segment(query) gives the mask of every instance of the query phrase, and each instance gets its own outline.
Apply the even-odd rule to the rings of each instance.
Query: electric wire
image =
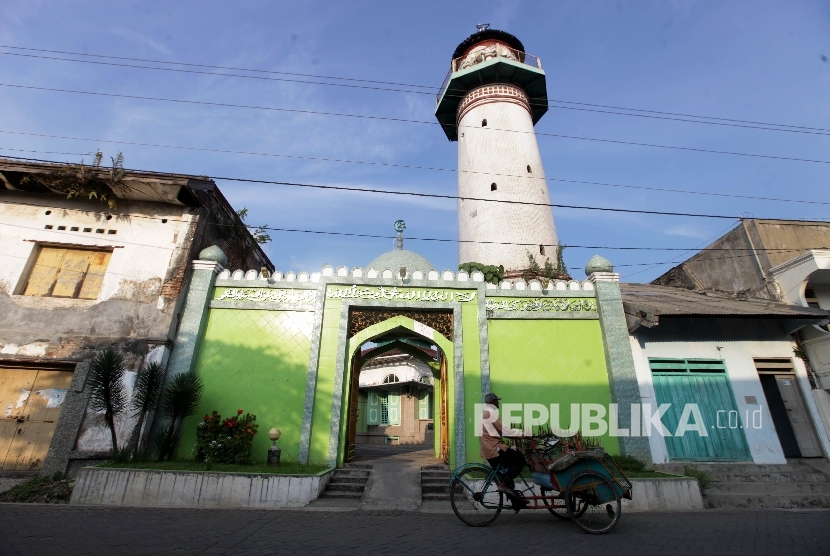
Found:
[[[535,106],[545,105],[550,108],[600,113],[604,114],[637,117],[692,123],[816,135],[830,135],[830,129],[813,127],[697,115],[563,100],[564,99],[549,99],[547,103],[529,102]],[[226,70],[278,75],[285,75],[361,83],[366,83],[439,90],[439,87],[396,82],[289,72],[181,62],[91,54],[0,45],[1,48],[38,52],[140,62]],[[74,59],[0,51],[4,55],[132,68],[243,78],[272,80],[321,85],[338,86],[395,92],[432,95],[436,93],[430,91],[405,90],[335,83],[330,83],[225,73],[188,70],[173,68],[157,67]],[[445,93],[457,91],[466,95],[466,91],[447,89]],[[464,95],[448,95],[459,98]],[[561,106],[564,104],[571,104],[577,106]],[[587,106],[593,108],[579,108]]]
[[[576,205],[570,205],[555,203],[538,203],[526,201],[484,198],[480,197],[467,197],[410,191],[400,191],[384,189],[314,184],[295,182],[226,176],[211,175],[205,177],[215,180],[221,180],[235,182],[265,184],[314,189],[395,195],[453,200],[484,202],[572,209],[579,210],[591,210],[621,213],[684,217],[690,217],[735,220],[735,215],[725,215],[630,209]],[[124,168],[125,171],[147,174],[153,173]],[[815,219],[812,221],[819,221],[822,219]]]
[[[762,251],[770,253],[803,252],[810,249],[828,249],[824,247],[813,247],[809,248],[741,249],[723,248],[701,249],[698,254],[708,251],[716,250],[731,251],[752,251],[752,253],[741,255],[730,255],[719,257],[698,257],[695,261],[725,260],[742,258],[755,256],[755,251]],[[318,235],[329,235],[383,239],[394,239],[395,236],[307,230],[259,226],[258,228],[276,231],[303,233]],[[490,244],[490,243],[522,246],[537,245],[533,244],[481,241],[471,240],[467,241],[442,238],[430,238],[408,237],[406,240],[440,242],[465,242]],[[16,224],[0,223],[0,226],[13,227],[42,232],[52,232],[61,236],[67,235],[86,239],[93,237],[83,233],[49,230]],[[649,248],[596,246],[562,245],[566,248],[599,249],[654,250],[678,250],[691,251],[695,249],[675,248]],[[172,248],[112,238],[111,243],[147,247],[170,250]],[[655,267],[678,261],[668,261],[661,263],[631,263],[614,265],[620,268],[626,267],[647,266]],[[116,247],[119,245],[91,245],[88,247]],[[0,254],[0,256],[20,258],[12,255]],[[122,274],[112,273],[123,276],[133,276],[128,274]],[[249,228],[255,228],[253,226],[244,225]]]
[[[0,133],[78,141],[83,141],[171,149],[176,149],[220,153],[297,159],[327,162],[344,163],[397,168],[473,174],[501,177],[513,177],[529,179],[540,179],[532,175],[506,174],[465,170],[461,171],[451,168],[411,165],[372,161],[364,161],[274,153],[264,153],[252,151],[239,151],[201,147],[183,146],[89,138],[0,130]],[[546,181],[622,188],[683,194],[687,194],[766,201],[799,203],[807,204],[830,205],[830,202],[753,196],[651,187],[549,177],[545,176]],[[29,152],[38,153],[47,151],[28,151],[16,149],[20,152]],[[72,153],[53,153],[57,154],[74,154]]]
[[[372,119],[405,123],[413,123],[431,125],[441,125],[437,122],[387,117],[328,112],[247,105],[240,104],[165,98],[123,94],[98,92],[3,83],[0,86],[28,90],[34,90],[118,98],[167,102],[184,104],[201,105],[229,108],[250,109],[269,111],[302,113],[331,116]],[[726,155],[786,161],[825,164],[830,164],[829,160],[823,160],[730,151],[648,143],[608,139],[584,137],[570,135],[531,131],[512,130],[488,127],[481,128],[474,126],[467,126],[457,125],[458,130],[468,128],[503,132],[529,134],[540,136],[632,146],[666,149],[701,153]]]
[[[754,256],[754,252],[761,251],[768,253],[802,252],[813,249],[828,249],[828,247],[804,247],[800,248],[758,248],[754,249],[730,248],[702,248],[699,253],[707,251],[753,251],[749,254],[710,258],[699,258],[695,260],[717,260],[739,258]],[[297,229],[262,226],[256,228],[274,231],[352,237],[356,237],[376,239],[395,239],[397,236]],[[536,246],[536,243],[501,242],[474,240],[461,240],[446,238],[406,237],[407,241],[441,242],[454,243],[472,243],[521,246]],[[625,247],[606,246],[574,245],[562,244],[563,248],[626,250],[691,251],[695,249],[681,248]],[[0,222],[0,226],[19,228],[42,232],[49,232],[63,236],[79,237],[84,239],[95,238],[88,233],[60,231]],[[166,250],[173,250],[169,247],[128,241],[117,238],[107,238],[108,245],[91,244],[87,247],[116,247],[120,244]],[[668,263],[643,263],[614,265],[619,267],[630,266],[659,265]],[[219,227],[237,227],[231,224],[213,224]],[[249,229],[255,226],[244,225]]]

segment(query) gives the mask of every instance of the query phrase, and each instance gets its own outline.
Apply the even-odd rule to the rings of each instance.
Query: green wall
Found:
[[[526,320],[506,319],[488,321],[491,389],[503,399],[501,403],[537,403],[549,406],[553,403],[560,403],[561,427],[570,426],[570,403],[595,403],[604,405],[606,409],[612,401],[599,320]],[[610,453],[619,454],[618,440],[607,435],[600,437],[603,447]],[[471,461],[481,461],[477,450]]]
[[[254,439],[253,458],[257,463],[265,460],[270,442],[267,435],[269,428],[276,427],[281,430],[282,459],[296,461],[298,454],[314,313],[259,310],[211,309],[196,368],[202,377],[205,387],[199,409],[196,414],[185,422],[185,431],[179,453],[180,458],[192,458],[196,426],[204,415],[216,410],[223,416],[231,416],[239,408],[256,415],[259,430]]]

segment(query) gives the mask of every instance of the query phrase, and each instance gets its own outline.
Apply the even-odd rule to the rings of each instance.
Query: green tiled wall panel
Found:
[[[488,324],[490,367],[492,389],[504,400],[500,403],[539,403],[548,406],[552,403],[559,403],[563,428],[570,425],[570,403],[597,403],[607,407],[612,401],[599,320],[490,320]],[[606,435],[600,438],[603,446],[611,454],[619,453],[618,439]],[[477,452],[473,461],[481,460]]]
[[[196,427],[202,416],[216,410],[223,416],[230,416],[240,409],[255,414],[260,428],[254,440],[253,461],[264,461],[270,444],[267,433],[270,428],[277,427],[283,432],[279,442],[285,460],[297,460],[298,454],[313,317],[312,312],[293,312],[225,309],[212,309],[210,313],[196,368],[203,379],[205,387],[198,412],[185,423],[185,431],[178,457],[192,458]]]
[[[481,390],[481,348],[479,338],[478,309],[477,304],[462,304],[462,328],[463,340],[465,416],[466,462],[478,461],[480,452],[478,439],[475,435],[475,430],[473,421],[475,413],[474,408],[476,403],[482,403],[484,394]]]

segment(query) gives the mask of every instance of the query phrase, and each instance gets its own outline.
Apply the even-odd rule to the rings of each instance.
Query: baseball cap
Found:
[[[496,395],[496,394],[492,392],[485,395],[484,400],[485,403],[491,403],[495,401],[502,399]]]

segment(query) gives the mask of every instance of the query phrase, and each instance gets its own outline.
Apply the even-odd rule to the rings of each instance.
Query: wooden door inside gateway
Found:
[[[32,368],[0,367],[0,431],[0,471],[37,471],[41,468],[53,436],[60,411],[72,378],[72,371]]]
[[[358,349],[353,356],[350,368],[350,383],[348,405],[348,416],[346,436],[346,449],[344,457],[344,462],[350,461],[355,457],[356,438],[359,414],[359,376],[362,365],[362,361],[360,357],[360,350]]]

